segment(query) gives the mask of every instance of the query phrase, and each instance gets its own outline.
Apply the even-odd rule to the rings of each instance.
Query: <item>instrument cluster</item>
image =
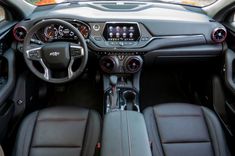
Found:
[[[66,41],[75,41],[79,38],[74,34],[74,32],[62,25],[52,24],[50,25],[49,25],[44,28],[43,28],[36,33],[37,38],[44,42],[49,42],[61,40]],[[69,22],[78,29],[85,39],[88,39],[90,31],[90,27],[86,24],[81,22],[77,22],[78,21],[74,22]]]

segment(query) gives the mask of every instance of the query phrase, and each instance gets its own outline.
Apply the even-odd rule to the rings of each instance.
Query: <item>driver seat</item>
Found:
[[[100,136],[101,122],[100,117],[98,113],[92,110],[85,109],[74,107],[55,107],[53,108],[49,108],[39,111],[32,113],[25,118],[19,130],[13,156],[93,156]]]

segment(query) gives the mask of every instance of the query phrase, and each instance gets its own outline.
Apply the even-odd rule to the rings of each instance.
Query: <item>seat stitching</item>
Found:
[[[195,115],[197,114],[193,115],[162,115],[164,114],[160,115],[159,114],[156,116],[161,117],[203,117],[200,115]]]
[[[161,142],[164,144],[180,144],[180,143],[184,144],[197,143],[212,143],[209,141],[190,141],[192,142],[188,141],[177,142],[171,141],[173,142]]]
[[[32,146],[32,148],[79,148],[83,147],[79,145],[71,146],[60,146],[46,145],[48,146],[44,145],[46,146],[42,145],[35,145],[37,146]]]
[[[40,122],[45,121],[51,122],[49,121],[59,121],[57,122],[64,121],[78,121],[79,122],[87,120],[84,118],[80,118],[82,119],[41,119],[37,120]]]

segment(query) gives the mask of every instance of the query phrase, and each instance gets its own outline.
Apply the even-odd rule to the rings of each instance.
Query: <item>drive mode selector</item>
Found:
[[[112,56],[105,56],[103,57],[102,57],[100,61],[100,65],[101,69],[105,72],[110,73],[116,70],[118,66],[118,62],[117,58],[116,58]]]
[[[139,71],[141,68],[143,64],[143,61],[141,57],[139,56],[129,56],[131,57],[127,57],[125,63],[125,70],[130,73],[134,73]]]

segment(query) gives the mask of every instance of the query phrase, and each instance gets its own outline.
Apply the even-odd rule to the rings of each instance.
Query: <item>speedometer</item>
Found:
[[[51,26],[47,26],[44,30],[44,34],[46,38],[51,39],[55,39],[56,38],[58,34],[58,29],[53,25],[49,25]]]

